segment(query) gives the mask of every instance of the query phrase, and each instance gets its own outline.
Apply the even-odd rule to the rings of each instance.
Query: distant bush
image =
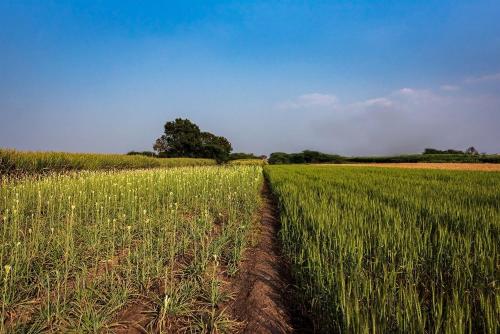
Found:
[[[147,168],[159,168],[189,166],[212,165],[216,164],[215,160],[209,159],[177,158],[155,158],[139,155],[102,154],[80,153],[50,152],[27,152],[12,150],[0,149],[0,174],[19,173],[35,173],[55,171],[84,170],[136,169]]]
[[[268,160],[269,164],[285,164],[290,163],[290,159],[289,154],[282,152],[274,152],[273,154],[272,152]]]
[[[231,153],[229,156],[229,160],[250,159],[260,159],[260,158],[252,153],[249,153],[237,152],[235,153]]]
[[[451,149],[445,150],[440,150],[432,148],[426,148],[423,153],[424,155],[433,154],[465,154],[465,152],[458,150]]]
[[[269,164],[292,164],[315,163],[342,163],[344,160],[344,158],[338,155],[331,154],[327,154],[315,151],[306,150],[300,153],[292,153],[290,154],[282,152],[275,152],[271,154],[268,160]]]
[[[158,157],[156,153],[151,151],[131,151],[126,154],[128,155],[141,155],[151,157]]]

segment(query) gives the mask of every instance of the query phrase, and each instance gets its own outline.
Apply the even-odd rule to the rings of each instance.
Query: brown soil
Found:
[[[28,323],[32,318],[35,313],[39,311],[42,303],[49,299],[54,302],[59,292],[56,290],[51,290],[53,291],[40,293],[38,297],[30,300],[19,305],[9,312],[7,312],[7,316],[5,322],[6,327],[8,328]],[[106,260],[101,260],[97,265],[97,266],[88,271],[84,282],[90,282],[96,277],[102,275],[107,271],[118,264],[122,259],[126,257],[128,253],[128,249],[120,250],[117,255],[110,259]],[[73,277],[66,282],[66,289],[69,291],[73,291],[77,283]]]
[[[380,167],[403,168],[418,169],[431,169],[454,170],[459,170],[482,171],[500,171],[500,164],[488,163],[358,163],[354,164],[339,164],[335,165],[329,164],[329,166],[353,166]]]
[[[241,333],[250,333],[254,334],[265,333],[281,333],[308,332],[309,325],[302,317],[292,298],[294,294],[291,284],[291,278],[288,264],[281,254],[281,247],[278,235],[280,227],[278,212],[266,182],[263,188],[262,193],[263,205],[261,211],[261,222],[258,228],[256,245],[247,250],[245,254],[245,260],[241,263],[239,272],[232,285],[236,294],[235,299],[229,308],[233,316],[244,324]]]
[[[118,324],[113,328],[114,330],[113,332],[117,334],[134,334],[147,333],[149,332],[145,329],[152,319],[152,316],[147,312],[151,309],[151,305],[145,300],[135,300],[130,303],[119,313],[118,317],[120,320]]]

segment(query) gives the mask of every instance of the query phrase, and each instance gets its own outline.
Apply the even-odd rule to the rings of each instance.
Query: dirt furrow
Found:
[[[234,317],[243,322],[242,333],[298,333],[310,332],[308,323],[301,316],[294,302],[289,266],[281,253],[281,247],[278,234],[280,229],[279,214],[268,185],[266,181],[262,191],[263,204],[260,224],[258,231],[256,245],[246,251],[245,258],[240,267],[240,271],[233,283],[234,290],[236,294],[231,309]]]

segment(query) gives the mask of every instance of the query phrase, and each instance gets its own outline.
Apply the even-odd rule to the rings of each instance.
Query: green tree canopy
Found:
[[[209,132],[202,132],[198,126],[187,119],[178,118],[173,121],[168,121],[164,126],[164,134],[158,138],[153,146],[154,150],[157,151],[159,156],[164,157],[179,157],[208,158],[215,159],[219,162],[226,161],[232,149],[230,142],[224,137],[215,135]]]

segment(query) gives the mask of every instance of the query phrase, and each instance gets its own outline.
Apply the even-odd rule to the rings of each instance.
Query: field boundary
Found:
[[[232,283],[232,288],[235,293],[235,298],[230,307],[231,314],[238,320],[242,322],[242,333],[291,333],[296,332],[307,333],[307,322],[302,316],[292,297],[294,288],[289,264],[282,254],[281,245],[279,238],[280,223],[278,209],[270,191],[268,181],[265,179],[261,193],[263,203],[260,212],[260,219],[256,237],[256,244],[246,250],[245,257],[241,264],[239,273]]]

